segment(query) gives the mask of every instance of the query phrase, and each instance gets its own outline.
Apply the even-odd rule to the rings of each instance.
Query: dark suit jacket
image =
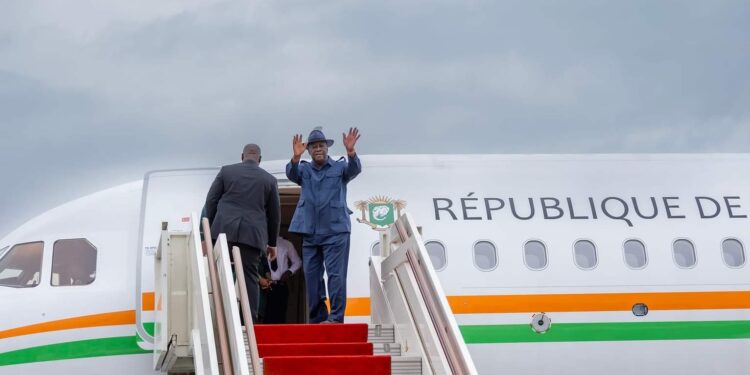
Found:
[[[222,167],[212,185],[208,193],[205,205],[206,217],[210,220],[212,236],[215,241],[220,233],[225,233],[229,242],[235,242],[257,248],[264,251],[267,245],[275,247],[279,231],[280,219],[280,207],[277,180],[269,173],[262,169],[254,161],[246,161],[239,163]]]

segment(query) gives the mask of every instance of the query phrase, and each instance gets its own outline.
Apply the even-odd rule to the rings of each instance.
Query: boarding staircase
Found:
[[[192,214],[192,231],[169,231],[166,223],[162,224],[162,234],[155,258],[155,300],[154,368],[158,371],[171,374],[183,373],[235,375],[265,374],[402,375],[474,375],[476,371],[461,336],[413,219],[406,213],[390,228],[381,232],[382,256],[370,258],[371,324],[329,324],[263,325],[253,324],[240,260],[234,263],[237,283],[233,279],[226,236],[220,233],[215,245],[207,241],[206,250],[202,249],[199,228],[200,223],[207,239],[212,238],[207,220],[200,221]],[[231,249],[235,260],[241,259],[239,248]],[[240,313],[247,325],[240,325]]]

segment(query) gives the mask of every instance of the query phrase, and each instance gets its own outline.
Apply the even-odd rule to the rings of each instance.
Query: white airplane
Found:
[[[481,374],[601,374],[746,374],[750,366],[750,268],[746,264],[750,207],[750,154],[701,155],[402,155],[362,157],[363,173],[349,185],[349,206],[356,210],[358,201],[398,201],[422,226],[427,248],[473,360]],[[218,168],[149,172],[144,180],[122,185],[68,203],[31,220],[1,240],[0,270],[0,374],[152,374],[153,288],[153,255],[163,220],[173,229],[187,224],[190,212],[200,212],[207,190]],[[379,252],[378,234],[366,225],[353,223],[349,271],[348,321],[370,321],[368,259]],[[284,178],[285,160],[260,164],[279,178],[285,224],[290,221],[300,190]],[[291,296],[290,319],[301,322],[304,318],[304,294],[297,283]],[[375,218],[384,218],[389,212],[376,212]],[[366,216],[356,211],[351,220]]]

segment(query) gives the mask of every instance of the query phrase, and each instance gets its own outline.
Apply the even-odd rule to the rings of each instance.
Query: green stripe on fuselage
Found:
[[[0,366],[5,366],[39,362],[75,359],[122,355],[141,354],[150,353],[150,351],[145,351],[138,346],[136,336],[131,336],[127,337],[118,337],[87,340],[55,344],[29,348],[4,353],[0,353]]]
[[[725,339],[750,339],[750,321],[695,321],[691,322],[642,322],[620,323],[553,323],[549,331],[543,334],[535,333],[528,324],[499,325],[461,325],[460,329],[466,344],[533,343],[556,342],[629,341],[658,340],[702,340]],[[137,354],[152,353],[138,347],[138,336],[129,336],[78,341],[48,345],[0,353],[0,366],[5,366],[50,361]]]
[[[686,321],[682,322],[642,322],[620,323],[553,323],[551,327],[547,332],[542,334],[534,332],[529,324],[501,325],[461,325],[460,330],[467,344],[520,343],[610,341],[674,340],[750,339],[750,321]]]

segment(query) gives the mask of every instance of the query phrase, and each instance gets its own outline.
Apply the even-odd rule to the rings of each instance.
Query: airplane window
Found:
[[[625,261],[628,266],[633,269],[641,269],[645,267],[647,263],[647,256],[645,246],[641,241],[637,240],[629,240],[624,243],[624,253]]]
[[[485,271],[489,271],[494,269],[498,264],[496,247],[492,242],[488,241],[477,241],[474,246],[474,260],[475,264],[480,270]]]
[[[725,239],[722,244],[722,253],[724,261],[727,266],[735,268],[744,266],[745,262],[745,253],[743,244],[739,240],[735,239]]]
[[[43,253],[44,246],[43,241],[14,245],[0,261],[0,285],[5,286],[21,288],[36,287],[40,282]]]
[[[598,262],[596,248],[593,242],[586,240],[580,240],[574,243],[574,256],[575,264],[579,267],[586,270],[592,269],[596,267]]]
[[[78,286],[91,284],[95,280],[96,274],[97,250],[87,239],[66,239],[56,241],[53,248],[52,269],[52,275],[51,286]]]
[[[439,271],[445,268],[447,262],[446,255],[446,251],[445,247],[442,243],[438,241],[433,240],[425,243],[425,246],[430,258],[433,265],[435,269]]]
[[[533,270],[539,270],[544,269],[547,265],[547,250],[545,245],[539,241],[533,240],[527,242],[524,246],[524,260],[527,266],[528,267]]]
[[[675,263],[681,268],[690,268],[694,266],[696,262],[696,256],[695,249],[693,243],[688,240],[682,239],[678,239],[673,244],[673,255]]]
[[[380,242],[378,241],[374,243],[371,248],[371,255],[374,256],[379,256],[381,255],[381,251]]]

